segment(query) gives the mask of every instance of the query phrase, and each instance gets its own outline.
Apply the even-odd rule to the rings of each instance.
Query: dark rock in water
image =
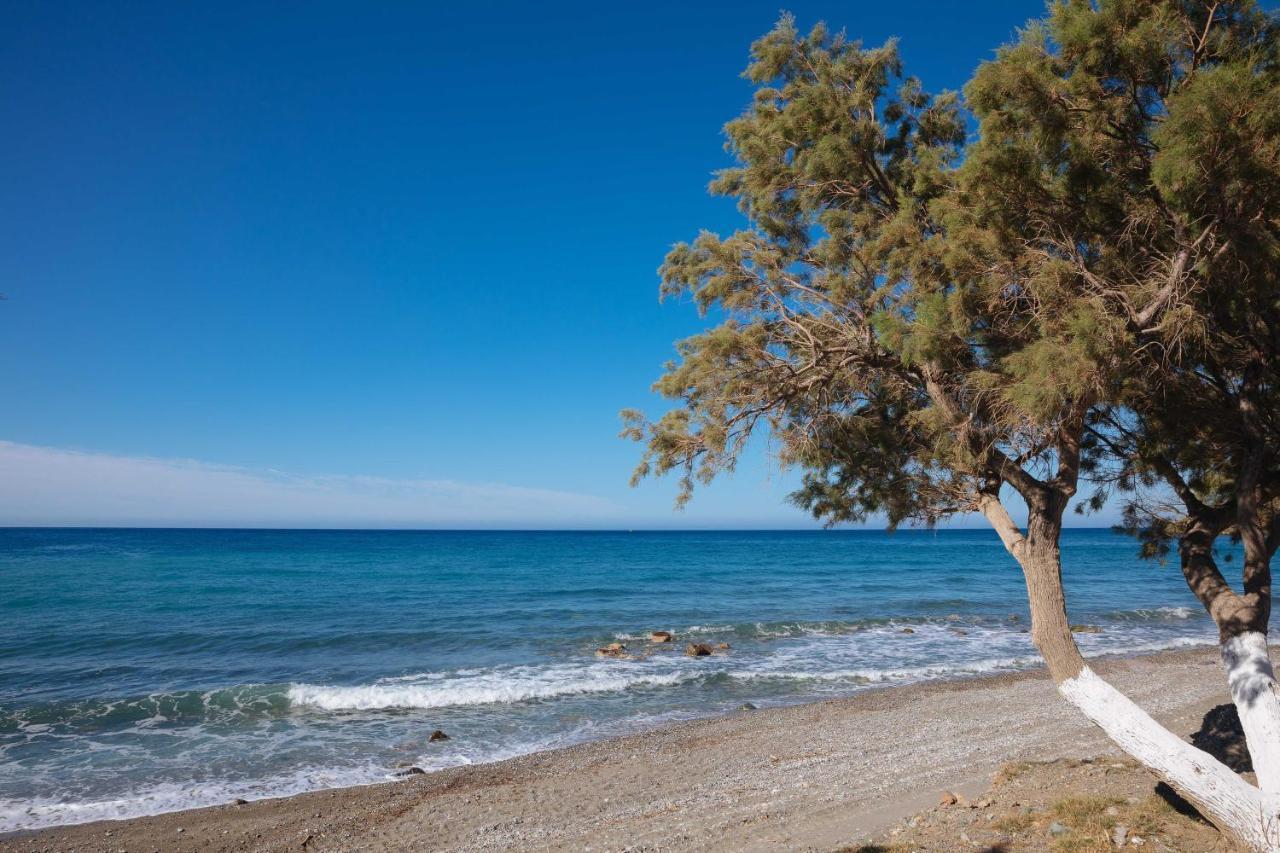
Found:
[[[1074,633],[1101,633],[1103,629],[1099,626],[1086,624],[1072,624],[1069,629]]]
[[[915,629],[908,627],[901,629],[900,633],[907,634],[915,634]]]
[[[416,775],[425,775],[426,771],[418,766],[412,766],[405,769],[397,771],[394,775],[398,777],[404,777]]]
[[[685,655],[696,657],[705,656],[710,656],[713,652],[709,645],[702,643],[690,643],[686,646]]]
[[[750,711],[757,710],[757,706],[750,702],[744,702],[739,708],[740,711]]]
[[[1193,745],[1211,755],[1238,773],[1251,772],[1253,767],[1236,706],[1232,704],[1223,704],[1213,708],[1205,714],[1200,730],[1192,735],[1191,740]]]
[[[659,630],[661,631],[652,631],[650,634],[650,641],[654,643],[669,643],[674,641],[675,637],[672,632]]]
[[[952,633],[958,636],[967,636],[968,632],[963,629],[952,629]]]
[[[428,739],[429,742],[443,741],[451,738],[441,730],[437,729],[431,733]]]

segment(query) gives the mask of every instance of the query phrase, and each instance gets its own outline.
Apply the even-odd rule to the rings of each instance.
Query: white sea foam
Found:
[[[503,668],[441,681],[438,674],[424,673],[416,683],[402,679],[357,686],[291,685],[288,693],[290,701],[296,706],[309,706],[329,711],[410,708],[422,709],[518,702],[577,694],[617,692],[639,687],[669,686],[700,677],[701,673],[687,670],[660,670],[639,665],[628,666],[626,662],[611,662],[605,665],[536,667],[532,666]]]
[[[383,768],[370,766],[362,768],[340,769],[319,767],[303,768],[291,773],[253,781],[211,781],[157,784],[139,788],[124,796],[90,800],[64,800],[54,797],[43,797],[20,801],[0,799],[0,832],[37,829],[45,827],[105,820],[116,820],[228,803],[237,798],[253,800],[285,797],[313,790],[360,785],[392,780],[392,776]]]

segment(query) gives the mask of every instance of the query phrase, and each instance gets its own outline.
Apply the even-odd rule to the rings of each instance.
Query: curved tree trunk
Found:
[[[1222,575],[1213,556],[1213,545],[1220,530],[1209,521],[1198,519],[1193,521],[1180,543],[1181,566],[1186,580],[1219,628],[1221,652],[1233,701],[1237,709],[1259,786],[1266,793],[1280,796],[1280,692],[1269,656],[1267,637],[1271,603],[1270,563],[1271,549],[1258,527],[1247,522],[1240,525],[1245,548],[1244,593],[1237,595]]]
[[[1258,851],[1280,851],[1280,799],[1273,788],[1253,786],[1216,759],[1169,731],[1088,667],[1080,653],[1069,626],[1062,583],[1059,547],[1061,508],[1054,499],[1041,506],[1031,505],[1026,535],[1019,530],[997,498],[989,495],[982,503],[982,510],[1023,570],[1032,617],[1032,638],[1062,696],[1105,732],[1120,747],[1197,806],[1222,831]],[[1251,748],[1255,737],[1271,746],[1280,744],[1280,706],[1266,653],[1265,634],[1238,633],[1223,648],[1234,698],[1252,697],[1250,720],[1246,728]],[[1264,748],[1254,760],[1271,761],[1271,752]],[[1266,774],[1270,784],[1276,780],[1270,770]]]

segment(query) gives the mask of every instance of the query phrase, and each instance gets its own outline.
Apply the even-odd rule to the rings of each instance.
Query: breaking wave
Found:
[[[408,708],[425,709],[487,704],[503,704],[581,694],[616,692],[639,687],[658,687],[674,685],[702,676],[695,672],[653,672],[621,673],[617,668],[604,666],[578,667],[529,667],[490,670],[472,675],[464,675],[442,682],[431,674],[423,675],[415,684],[401,677],[393,682],[354,686],[292,685],[288,691],[288,699],[296,705],[313,707],[330,711]]]

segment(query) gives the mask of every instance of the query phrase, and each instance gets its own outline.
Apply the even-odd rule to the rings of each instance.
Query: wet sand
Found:
[[[1087,757],[1111,752],[1107,739],[1058,697],[1045,673],[1037,672],[867,691],[853,697],[788,708],[744,711],[729,716],[672,725],[648,733],[529,755],[493,764],[457,768],[383,784],[129,819],[56,828],[0,839],[0,851],[357,850],[592,850],[596,851],[829,850],[869,838],[904,816],[934,804],[944,788],[973,796],[987,787],[999,765],[1008,761]],[[1215,646],[1097,662],[1094,667],[1162,722],[1186,737],[1197,729],[1206,710],[1229,699]]]

